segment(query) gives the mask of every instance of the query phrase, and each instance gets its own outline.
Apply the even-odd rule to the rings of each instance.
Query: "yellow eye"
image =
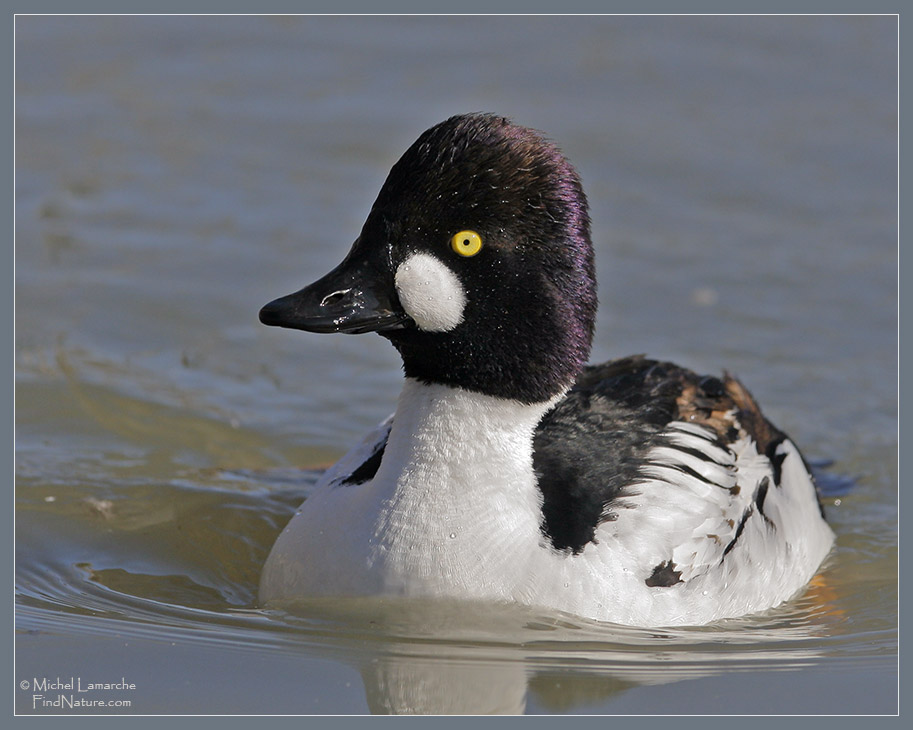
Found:
[[[476,255],[482,249],[482,239],[478,233],[470,230],[465,230],[459,232],[452,237],[451,242],[451,248],[458,254],[465,257],[470,257]]]

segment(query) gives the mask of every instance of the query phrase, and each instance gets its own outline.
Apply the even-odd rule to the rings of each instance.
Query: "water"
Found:
[[[16,676],[18,712],[236,713],[495,712],[560,713],[892,713],[897,703],[896,38],[894,18],[817,17],[539,18],[20,17],[16,24],[16,578],[17,602]],[[401,377],[395,352],[380,337],[328,337],[268,329],[255,320],[260,305],[329,271],[347,250],[392,162],[422,130],[454,112],[492,110],[548,132],[578,166],[590,197],[602,299],[593,360],[639,352],[676,360],[702,371],[735,371],[812,459],[833,459],[832,472],[859,477],[855,490],[825,502],[839,541],[820,576],[805,596],[762,615],[701,628],[651,631],[596,624],[568,616],[482,606],[329,601],[264,609],[256,604],[257,575],[272,542],[325,465],[392,410]],[[33,680],[58,677],[88,683],[127,681],[134,689],[93,690],[81,697],[131,701],[130,707],[96,709],[41,706]]]

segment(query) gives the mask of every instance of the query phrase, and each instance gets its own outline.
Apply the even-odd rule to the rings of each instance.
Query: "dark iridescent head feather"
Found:
[[[549,399],[571,384],[588,358],[596,311],[596,287],[586,199],[577,173],[556,146],[532,130],[514,125],[505,118],[481,114],[455,116],[425,131],[392,168],[367,220],[361,237],[388,242],[393,269],[413,252],[431,251],[455,270],[468,292],[463,324],[450,332],[430,333],[414,329],[386,334],[401,352],[407,377],[457,385],[493,395],[531,402]],[[460,261],[447,253],[450,236],[463,229],[476,230],[486,242],[480,255]]]

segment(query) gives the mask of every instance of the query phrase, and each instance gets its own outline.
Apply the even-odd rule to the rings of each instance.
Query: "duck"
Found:
[[[748,390],[732,374],[700,375],[676,364],[637,355],[588,366],[597,307],[597,288],[587,199],[579,175],[555,143],[542,134],[496,114],[476,113],[453,116],[423,132],[392,167],[352,247],[339,265],[314,283],[262,306],[261,323],[313,333],[379,333],[401,356],[404,380],[394,413],[324,473],[277,539],[262,570],[259,597],[263,606],[316,598],[368,596],[494,602],[638,627],[699,625],[765,611],[797,596],[816,574],[835,542],[811,470],[794,442],[767,419]]]

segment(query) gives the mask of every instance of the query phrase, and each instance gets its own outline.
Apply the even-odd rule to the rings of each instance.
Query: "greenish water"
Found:
[[[360,18],[20,17],[16,24],[16,658],[16,711],[27,714],[483,712],[659,714],[894,713],[897,705],[896,35],[892,18]],[[350,246],[390,165],[421,130],[453,113],[481,109],[505,113],[556,138],[581,172],[591,201],[602,300],[593,360],[643,351],[705,371],[735,371],[811,459],[834,459],[832,472],[859,477],[855,490],[825,503],[839,541],[817,582],[805,595],[766,614],[695,629],[644,631],[517,609],[379,601],[330,601],[262,608],[255,602],[259,571],[273,541],[324,467],[391,411],[399,388],[399,360],[381,337],[327,337],[266,329],[255,318],[260,305],[329,271]],[[71,709],[37,702],[36,678],[125,681],[135,689],[96,690],[83,697],[131,701],[130,706]]]

